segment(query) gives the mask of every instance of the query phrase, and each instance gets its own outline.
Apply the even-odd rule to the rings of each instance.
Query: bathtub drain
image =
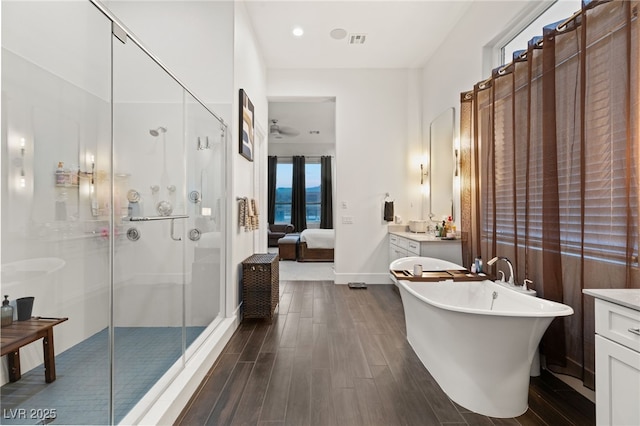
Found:
[[[492,295],[492,298],[490,310],[494,309],[493,308],[493,305],[496,298],[497,300],[498,294],[495,290]]]

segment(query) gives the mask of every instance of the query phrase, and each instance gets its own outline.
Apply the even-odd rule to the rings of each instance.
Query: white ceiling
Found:
[[[270,126],[272,118],[278,120],[277,125],[282,129],[283,134],[281,139],[269,136],[269,143],[298,143],[335,144],[335,98],[309,98],[305,99],[273,100],[269,102],[269,112]],[[294,130],[298,135],[287,135],[287,130]]]
[[[424,0],[402,1],[397,0],[385,1],[330,1],[294,0],[290,1],[260,0],[258,1],[244,1],[259,44],[268,68],[418,68],[422,67],[470,5],[472,0],[462,1],[451,0],[447,1]],[[341,40],[332,39],[330,32],[338,27],[349,33],[367,34],[363,45],[350,45],[347,37]],[[300,37],[292,36],[292,29],[297,26],[303,28],[304,34]]]
[[[324,1],[302,0],[279,1],[273,0],[244,1],[259,45],[268,69],[293,68],[297,69],[376,68],[419,68],[423,66],[470,5],[472,0],[461,1],[457,0],[442,1],[424,0],[402,1],[348,1],[334,0]],[[298,101],[269,99],[269,121],[277,118],[279,125],[295,128],[301,134],[280,139],[269,138],[269,143],[335,143],[335,101],[326,99]],[[355,45],[347,43],[352,33],[366,35],[364,44]],[[337,28],[345,29],[347,35],[344,39],[336,40],[330,36],[330,32]],[[294,27],[303,27],[304,35],[297,38],[291,33]],[[320,130],[320,135],[310,135],[309,130]]]

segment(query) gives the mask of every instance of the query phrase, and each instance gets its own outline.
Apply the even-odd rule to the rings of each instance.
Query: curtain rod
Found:
[[[583,14],[583,12],[592,7],[587,7],[579,10],[575,12],[569,17],[556,26],[556,31],[561,32],[565,31],[568,24],[576,19]],[[498,75],[504,75],[507,69],[511,66],[518,60],[525,59],[528,53],[528,49],[521,52],[515,59],[499,68],[497,71]],[[495,77],[491,76],[484,80],[477,83],[478,87],[482,90],[486,88],[488,83]],[[536,47],[541,47],[543,44],[543,40],[541,37],[535,44]],[[604,0],[603,3],[609,2],[613,0]],[[594,3],[590,3],[589,6],[593,6]],[[595,3],[596,5],[599,3]]]
[[[556,26],[556,31],[561,32],[565,30],[568,24],[577,18],[583,13],[583,9],[580,9],[572,14],[569,18],[566,19]],[[499,68],[497,72],[499,76],[500,75],[504,75],[507,69],[511,66],[518,60],[525,59],[529,50],[523,50],[515,59]],[[484,89],[487,83],[492,80],[493,77],[490,77],[485,80],[478,83],[479,88]],[[541,39],[534,45],[537,47],[541,47],[543,44],[543,39]]]
[[[329,157],[333,158],[335,156],[331,155],[327,155],[323,156],[301,156],[304,157],[306,159],[320,159],[323,157]],[[293,159],[294,156],[274,156],[277,157],[279,159]]]
[[[556,27],[556,31],[560,31],[561,32],[565,30],[567,25],[578,17],[583,13],[583,9],[581,9],[575,12],[568,18]]]

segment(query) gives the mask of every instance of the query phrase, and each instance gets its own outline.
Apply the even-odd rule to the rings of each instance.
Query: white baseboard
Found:
[[[155,402],[147,412],[136,424],[147,425],[174,424],[196,390],[230,339],[239,324],[238,315],[223,319],[189,359],[183,370],[171,383]],[[121,424],[132,424],[125,422],[126,417]]]
[[[369,285],[370,284],[392,284],[392,280],[389,276],[389,272],[381,273],[341,273],[335,272],[335,284],[347,284],[350,282],[364,282]]]

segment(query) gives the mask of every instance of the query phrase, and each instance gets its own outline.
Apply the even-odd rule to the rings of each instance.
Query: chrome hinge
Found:
[[[127,32],[120,25],[115,22],[112,21],[112,34],[117,38],[124,44],[126,44],[127,40]]]

